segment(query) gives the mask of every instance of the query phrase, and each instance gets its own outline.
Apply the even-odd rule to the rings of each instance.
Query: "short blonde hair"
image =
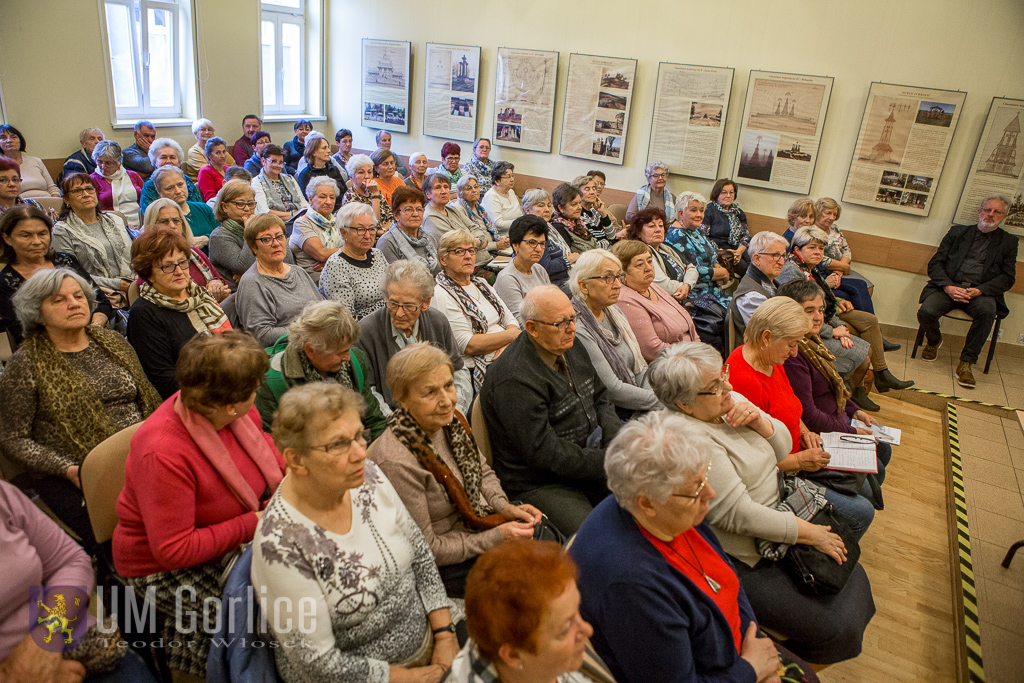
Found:
[[[412,385],[418,378],[440,366],[447,366],[454,374],[454,368],[451,358],[446,352],[426,341],[409,344],[393,356],[387,365],[386,374],[386,382],[396,400],[400,400],[405,397]]]
[[[443,258],[451,251],[463,245],[467,245],[476,246],[476,239],[469,231],[462,229],[455,229],[444,234],[441,239],[438,246],[438,259]]]
[[[288,326],[289,343],[299,345],[302,349],[307,343],[316,351],[322,353],[333,353],[343,342],[352,343],[358,341],[360,334],[360,327],[346,308],[339,302],[332,300],[325,300],[308,303],[300,313]]]
[[[790,226],[794,225],[796,218],[808,215],[812,216],[813,220],[817,220],[817,211],[814,202],[808,196],[797,200],[792,203],[787,212],[787,218]]]
[[[842,210],[840,205],[832,198],[828,197],[822,197],[815,202],[814,207],[817,215],[819,215],[825,210],[834,210],[836,213],[835,221],[839,219]]]
[[[803,338],[811,328],[811,322],[801,305],[792,299],[782,296],[776,296],[762,303],[755,311],[748,322],[744,332],[744,342],[756,350],[763,348],[764,333],[768,331],[774,341],[790,338]]]
[[[271,214],[259,214],[251,218],[245,226],[243,235],[250,249],[255,253],[257,249],[256,241],[260,234],[279,226],[283,234],[285,231],[285,226],[284,221],[280,218]]]
[[[290,448],[304,454],[308,453],[316,436],[325,424],[338,418],[347,412],[354,411],[362,418],[365,413],[365,401],[359,393],[333,382],[311,382],[293,387],[283,394],[274,415],[271,431],[275,444],[281,453]]]
[[[215,217],[218,222],[222,222],[228,219],[228,215],[224,212],[223,203],[235,201],[243,197],[247,197],[250,201],[255,199],[254,189],[249,184],[241,180],[232,180],[224,183],[216,198],[214,206],[214,211]]]
[[[638,256],[645,254],[649,254],[650,250],[647,244],[639,240],[622,240],[613,245],[611,249],[611,253],[618,258],[622,266],[624,272],[630,267],[632,260]]]

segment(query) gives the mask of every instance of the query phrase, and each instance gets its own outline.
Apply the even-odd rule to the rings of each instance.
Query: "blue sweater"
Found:
[[[569,552],[579,567],[578,586],[582,597],[581,614],[596,629],[591,643],[619,683],[641,683],[711,681],[756,683],[754,668],[737,654],[731,630],[722,612],[707,595],[682,573],[672,567],[642,533],[630,513],[619,506],[613,497],[608,497],[593,510],[580,528]],[[738,597],[742,634],[755,617],[741,585]],[[705,521],[696,528],[722,558],[729,561],[718,540]]]

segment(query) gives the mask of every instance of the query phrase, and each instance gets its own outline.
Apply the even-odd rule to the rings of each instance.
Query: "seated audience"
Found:
[[[61,182],[64,176],[71,173],[80,172],[89,175],[96,171],[96,166],[91,154],[98,143],[104,140],[104,134],[97,128],[86,128],[79,135],[81,148],[67,157],[57,182]]]
[[[272,141],[270,133],[261,130],[254,133],[251,140],[251,144],[253,148],[253,153],[241,166],[254,177],[258,175],[263,169],[262,161],[263,157],[262,150],[266,148]],[[282,160],[283,158],[283,149],[282,151]]]
[[[296,179],[301,190],[305,193],[308,185],[313,178],[320,177],[328,177],[335,181],[339,188],[345,184],[346,180],[330,160],[331,152],[329,143],[323,135],[317,132],[312,132],[306,138],[303,158],[306,162],[305,166],[298,172]],[[334,211],[338,210],[342,205],[340,192],[334,204]]]
[[[255,255],[255,261],[239,280],[235,301],[236,311],[241,327],[252,334],[265,348],[272,345],[287,332],[287,326],[309,303],[324,300],[311,278],[300,268],[294,267],[287,258],[290,254],[284,224],[280,218],[266,214],[252,217],[245,225],[244,236],[247,245]]]
[[[442,164],[433,171],[443,174],[448,177],[451,185],[455,185],[462,175],[459,162],[461,158],[461,149],[459,145],[453,142],[447,142],[442,145],[441,152]]]
[[[629,203],[625,216],[625,222],[630,223],[639,211],[650,206],[657,208],[663,208],[667,217],[675,214],[677,202],[676,198],[667,188],[669,169],[667,164],[658,161],[649,163],[645,170],[646,184],[639,189]]]
[[[392,141],[392,135],[387,131],[381,130],[376,134],[375,139],[378,148],[391,151]],[[410,170],[402,161],[398,155],[393,153],[396,164],[396,172],[404,178],[410,176]]]
[[[561,183],[555,189],[552,194],[553,207],[555,212],[549,222],[569,247],[572,252],[580,253],[599,247],[597,240],[589,231],[580,219],[583,206],[582,195],[578,189],[567,183]]]
[[[60,196],[60,190],[53,181],[45,165],[39,157],[32,156],[25,153],[26,145],[25,138],[18,129],[9,125],[0,125],[0,154],[18,165],[21,179],[21,190],[20,194],[26,198]]]
[[[524,214],[518,198],[513,188],[515,180],[513,164],[505,161],[500,161],[495,164],[491,172],[492,185],[486,192],[480,202],[482,207],[488,216],[495,229],[495,238],[506,237],[512,222],[518,217]]]
[[[221,276],[204,252],[195,245],[198,239],[192,235],[190,227],[180,207],[171,200],[163,198],[153,202],[147,210],[142,231],[155,228],[170,228],[181,234],[188,244],[192,245],[186,255],[190,261],[187,268],[191,281],[206,289],[219,303],[229,296],[231,290],[227,279]],[[142,277],[136,281],[141,287]]]
[[[336,133],[336,144],[338,148],[337,152],[331,156],[332,162],[342,174],[347,183],[349,179],[346,167],[347,163],[351,156],[351,151],[353,143],[352,131],[341,127]],[[346,188],[342,187],[342,193]]]
[[[252,187],[241,181],[230,181],[222,187],[214,207],[215,218],[221,224],[210,234],[209,252],[211,262],[228,281],[232,291],[236,291],[237,285],[243,274],[255,263],[255,255],[246,242],[244,235],[244,227],[252,218],[257,204]],[[287,249],[286,262],[292,260],[291,251]]]
[[[5,606],[0,626],[0,679],[12,683],[77,683],[83,680],[92,683],[156,683],[139,654],[118,648],[121,635],[108,615],[106,624],[99,624],[94,616],[87,612],[96,581],[90,558],[58,525],[12,484],[0,480],[0,548],[4,577],[0,598]],[[46,634],[40,644],[37,617],[33,618],[36,606],[30,598],[37,587],[46,587],[46,593],[39,596],[43,604],[60,604],[60,596],[64,597],[65,612],[59,615],[69,621],[75,644],[65,652],[45,646]],[[82,590],[81,601],[73,604],[61,586],[75,586]]]
[[[37,272],[57,268],[70,270],[86,281],[94,296],[94,302],[89,321],[93,325],[104,326],[113,315],[113,310],[105,295],[72,253],[54,251],[52,247],[52,233],[53,223],[47,214],[36,206],[27,204],[5,211],[0,218],[0,250],[0,261],[6,264],[0,272],[0,332],[9,332],[15,345],[21,344],[25,335],[15,309],[13,298],[18,289]]]
[[[130,227],[137,228],[141,225],[141,218],[139,201],[142,193],[143,179],[135,172],[124,168],[122,164],[122,150],[116,142],[104,140],[98,143],[93,151],[93,159],[96,165],[96,171],[91,174],[98,188],[99,208],[104,211],[116,211],[124,215]]]
[[[494,289],[515,317],[521,328],[523,321],[520,315],[520,307],[524,296],[532,287],[551,284],[547,271],[539,263],[545,252],[549,230],[548,224],[541,218],[532,216],[521,216],[513,221],[509,231],[514,257],[498,274],[495,280]]]
[[[526,334],[519,335],[489,367],[480,395],[493,452],[494,468],[507,494],[539,508],[564,535],[574,534],[593,507],[608,494],[603,464],[606,447],[622,425],[586,352],[574,344],[577,314],[567,296],[554,285],[533,288],[525,297],[522,310]]]
[[[171,200],[178,206],[191,234],[190,241],[191,245],[200,249],[208,248],[210,236],[218,224],[213,211],[207,203],[188,200],[187,178],[178,166],[169,164],[156,169],[151,178],[159,197]],[[149,215],[149,206],[143,214]]]
[[[156,133],[155,126],[149,121],[144,120],[136,123],[133,130],[134,144],[123,149],[122,163],[126,169],[136,172],[145,182],[151,176],[155,168],[148,155],[149,150],[156,139]]]
[[[577,176],[571,183],[580,191],[583,202],[583,207],[580,218],[589,231],[601,244],[605,249],[615,238],[615,229],[612,223],[612,219],[598,195],[595,179],[589,175]]]
[[[664,290],[654,284],[655,271],[650,250],[644,243],[634,240],[616,242],[611,251],[623,266],[622,271],[624,288],[620,292],[618,303],[636,338],[643,358],[650,363],[661,349],[682,341],[699,341],[698,330],[688,311]]]
[[[443,313],[448,320],[457,344],[462,351],[464,363],[471,369],[474,395],[479,393],[488,366],[521,332],[514,316],[492,287],[484,279],[473,276],[476,249],[473,235],[463,230],[455,230],[444,235],[438,248],[438,257],[444,269],[436,275],[436,284],[431,307]]]
[[[317,279],[327,260],[340,249],[344,241],[340,228],[336,223],[334,208],[339,192],[338,184],[328,176],[317,176],[308,183],[305,191],[309,206],[307,210],[295,219],[289,242],[296,264],[302,268],[313,278]]]
[[[200,118],[193,122],[191,126],[191,131],[197,141],[188,151],[182,168],[193,181],[197,181],[199,172],[208,162],[205,150],[207,142],[216,135],[213,124],[208,119]]]
[[[745,331],[744,343],[728,357],[728,367],[732,372],[732,385],[754,405],[782,423],[790,433],[792,443],[791,454],[778,462],[778,469],[785,473],[798,474],[817,481],[826,487],[825,496],[847,520],[858,538],[864,534],[875,516],[870,486],[862,487],[863,479],[854,485],[848,483],[855,475],[835,477],[846,473],[819,472],[830,463],[830,454],[822,448],[822,438],[802,421],[803,405],[792,389],[784,364],[785,360],[798,353],[800,343],[811,329],[811,323],[801,306],[788,297],[779,296],[765,303],[753,315]],[[879,472],[883,473],[886,462],[879,460]]]
[[[393,214],[391,204],[385,201],[376,184],[376,180],[373,176],[373,161],[369,156],[362,154],[355,154],[350,157],[346,169],[352,185],[344,194],[341,202],[342,206],[354,201],[371,206],[374,212],[376,233],[378,239],[388,230],[395,218]],[[395,193],[391,195],[393,202]]]
[[[733,389],[716,349],[701,343],[680,344],[665,351],[650,367],[651,385],[666,408],[681,415],[692,429],[712,441],[707,487],[715,491],[706,518],[729,558],[760,625],[786,638],[785,647],[809,662],[825,665],[858,656],[861,651],[864,630],[876,611],[864,567],[856,566],[843,589],[835,595],[817,596],[803,590],[788,569],[760,553],[758,540],[768,541],[770,549],[796,544],[811,545],[841,564],[847,561],[847,550],[841,537],[826,527],[805,521],[787,509],[781,509],[778,463],[788,458],[792,442],[787,426],[751,404]]]
[[[461,351],[456,343],[449,323],[443,313],[429,307],[434,293],[435,280],[425,266],[417,261],[400,260],[387,265],[384,282],[385,306],[360,320],[361,334],[357,343],[368,355],[373,389],[382,409],[388,413],[399,406],[386,381],[386,371],[391,358],[407,345],[420,341],[429,342],[447,353],[453,368],[456,393],[456,407],[465,415],[469,415],[473,392],[470,371],[464,364]]]
[[[336,302],[318,301],[307,305],[288,326],[288,334],[276,342],[270,352],[270,365],[265,378],[256,394],[255,404],[260,413],[264,429],[269,432],[282,395],[291,388],[313,382],[324,382],[340,384],[360,394],[365,404],[364,419],[372,441],[385,431],[385,422],[377,401],[373,395],[369,374],[369,360],[364,351],[354,345],[360,335],[360,327],[345,308]]]
[[[178,167],[185,176],[185,182],[187,190],[187,201],[198,203],[203,203],[202,196],[194,182],[181,167],[184,158],[182,149],[178,143],[169,138],[159,138],[151,144],[149,152],[149,158],[155,169],[168,165]],[[144,183],[140,203],[140,212],[144,215],[149,203],[160,196],[151,177]]]
[[[974,388],[976,384],[971,367],[976,362],[997,316],[1009,315],[1003,294],[1015,283],[1018,238],[999,227],[1006,217],[1010,205],[1006,197],[998,194],[984,198],[978,211],[977,226],[954,225],[946,234],[928,265],[929,279],[920,296],[920,306],[917,316],[926,338],[921,357],[926,362],[934,361],[942,342],[940,318],[954,308],[966,311],[973,319],[955,372],[959,386]]]
[[[588,683],[592,679],[576,671],[582,666],[587,640],[594,631],[579,614],[580,594],[576,587],[576,568],[558,543],[522,539],[501,544],[482,555],[467,580],[466,595],[466,624],[470,638],[454,660],[447,680],[451,683],[478,683],[482,681],[521,681],[525,683]]]
[[[393,154],[389,149],[379,148],[371,156],[374,168],[374,176],[377,181],[377,187],[381,192],[386,202],[390,203],[393,191],[398,187],[404,184],[404,177],[396,172],[398,160],[397,155]]]
[[[475,176],[464,174],[452,191],[458,195],[450,199],[449,208],[463,212],[475,228],[471,231],[482,241],[486,242],[486,249],[490,252],[508,249],[509,243],[507,236],[494,240],[497,231],[480,202],[481,193],[479,184]]]
[[[423,191],[423,184],[426,175],[429,162],[426,154],[422,152],[414,152],[409,157],[410,174],[405,178],[405,184],[411,188]]]
[[[600,199],[606,186],[607,180],[606,174],[602,171],[594,168],[593,170],[587,171],[586,175],[592,177],[595,184],[596,194],[599,200]],[[616,218],[615,216],[609,213],[610,218],[614,227],[617,229],[623,227]]]
[[[426,265],[432,274],[437,274],[442,267],[437,254],[437,239],[423,227],[424,208],[427,198],[420,192],[411,188],[403,187],[395,190],[392,197],[394,219],[387,231],[378,238],[376,245],[389,263],[403,259],[415,260]],[[380,225],[379,219],[376,225],[379,235]],[[392,215],[392,208],[388,207],[388,215]],[[355,155],[352,160],[357,160],[361,155]],[[428,176],[428,185],[432,176]]]
[[[230,180],[241,180],[246,183],[251,185],[253,179],[253,175],[243,168],[238,166],[230,166],[225,171],[224,182],[228,182]]]
[[[572,265],[580,256],[579,252],[573,252],[560,230],[556,229],[550,223],[553,213],[552,196],[542,189],[533,189],[524,193],[523,200],[523,208],[525,214],[539,217],[544,220],[548,227],[547,241],[545,251],[539,263],[547,272],[551,283],[561,288],[567,282]]]
[[[147,377],[164,400],[179,390],[175,373],[178,357],[182,347],[196,334],[221,333],[232,328],[214,295],[191,279],[192,251],[178,226],[159,227],[153,226],[144,231],[132,245],[132,267],[143,281],[139,297],[132,305],[127,328],[127,339],[135,350]],[[155,202],[149,212],[156,212],[158,208]],[[226,285],[219,281],[213,281],[226,290]]]
[[[400,405],[387,419],[388,428],[374,447],[372,457],[393,485],[422,532],[433,553],[448,595],[457,598],[464,598],[466,577],[480,554],[504,540],[532,537],[542,514],[531,505],[512,505],[475,442],[465,417],[456,413],[456,392],[453,367],[448,354],[427,342],[416,342],[399,351],[390,361],[387,371],[388,386]]]
[[[445,234],[453,230],[463,230],[477,234],[476,226],[465,213],[448,206],[451,196],[451,185],[448,177],[439,173],[433,172],[428,174],[423,183],[423,193],[427,200],[427,205],[423,214],[422,229],[436,242]],[[489,235],[487,240],[477,237],[478,258],[491,259],[489,254],[483,246],[490,242]]]
[[[907,389],[915,383],[911,380],[900,380],[888,370],[885,355],[885,344],[877,317],[872,314],[855,310],[849,301],[837,298],[816,268],[823,257],[827,236],[823,231],[813,226],[799,228],[794,235],[789,259],[776,280],[780,285],[795,279],[813,280],[824,293],[826,319],[830,322],[833,337],[844,322],[860,338],[870,345],[870,364],[873,371],[875,388],[882,393],[895,389]]]
[[[617,305],[625,276],[619,258],[605,249],[595,249],[584,253],[574,268],[569,283],[573,296],[572,303],[579,316],[577,320],[577,337],[589,355],[598,378],[607,390],[607,397],[623,420],[628,420],[634,413],[660,409],[660,404],[650,388],[646,378],[647,364],[638,341],[625,316]]]
[[[493,182],[491,175],[495,165],[494,161],[488,158],[491,151],[491,141],[486,138],[477,138],[474,143],[470,160],[461,166],[463,177],[469,175],[476,179],[481,194],[485,194],[491,187]],[[412,157],[409,162],[412,163]]]
[[[343,244],[328,260],[318,278],[320,291],[324,297],[341,303],[357,321],[379,309],[384,305],[383,283],[388,262],[381,250],[373,248],[375,232],[372,209],[364,204],[350,203],[338,212],[339,227]]]
[[[294,177],[298,174],[300,162],[304,160],[306,138],[313,130],[311,122],[304,119],[300,119],[294,124],[293,128],[295,135],[293,139],[285,143],[283,147],[285,163],[285,172]]]
[[[90,555],[95,555],[98,549],[80,489],[79,466],[92,448],[121,429],[140,422],[159,405],[160,398],[148,380],[132,348],[119,333],[89,324],[96,297],[88,282],[70,270],[63,268],[37,270],[16,292],[13,303],[27,338],[7,363],[0,380],[0,405],[4,406],[0,444],[6,456],[28,468],[26,484],[36,491],[57,518],[77,535]]]
[[[700,273],[696,266],[688,262],[685,255],[673,245],[665,241],[667,230],[667,217],[659,207],[649,207],[637,212],[629,223],[624,237],[628,240],[639,240],[647,244],[651,254],[655,275],[653,283],[668,293],[679,302],[685,301],[700,278]]]
[[[257,204],[255,214],[270,214],[278,217],[288,223],[300,211],[308,206],[302,190],[295,178],[282,171],[285,167],[285,157],[281,148],[269,143],[262,151],[262,170],[252,179],[251,184]]]
[[[260,132],[261,125],[261,121],[259,117],[253,114],[248,114],[243,117],[242,124],[242,128],[243,132],[239,139],[235,141],[231,151],[231,156],[234,162],[234,165],[241,166],[255,154],[254,139],[255,133]]]
[[[732,273],[739,277],[743,276],[750,262],[750,257],[747,252],[751,236],[748,229],[746,213],[735,203],[737,196],[737,186],[732,180],[725,178],[716,181],[710,193],[711,200],[706,206],[700,229],[715,245],[719,249],[727,250],[730,254],[729,258],[733,262]]]
[[[273,426],[274,438],[288,465],[288,473],[261,519],[253,542],[252,585],[280,615],[269,624],[278,647],[274,649],[278,675],[287,683],[313,680],[438,682],[459,650],[447,598],[427,542],[389,481],[366,456],[368,437],[361,419],[363,404],[357,393],[335,384],[317,382],[290,390],[282,398]],[[316,619],[312,631],[301,626],[311,598]]]
[[[204,146],[204,153],[208,163],[199,170],[197,184],[203,197],[204,201],[208,201],[216,196],[225,181],[225,171],[229,165],[230,154],[226,143],[221,137],[211,137]]]
[[[40,207],[36,200],[22,197],[22,181],[19,164],[10,159],[0,155],[0,214],[18,205]]]
[[[729,557],[705,518],[717,493],[709,483],[718,445],[694,422],[671,410],[652,413],[626,424],[608,447],[605,460],[608,485],[614,496],[605,499],[582,525],[569,553],[579,566],[582,614],[594,627],[593,645],[617,681],[776,681],[782,653],[758,628],[757,618]],[[793,677],[787,666],[787,681],[801,680]]]
[[[130,266],[131,238],[127,230],[127,226],[120,217],[99,210],[96,182],[92,177],[83,173],[70,173],[61,181],[63,204],[53,231],[53,246],[55,250],[74,254],[82,266],[99,285],[115,293],[125,294],[134,278]]]
[[[176,372],[180,390],[167,400],[134,433],[125,468],[125,483],[117,503],[118,523],[111,543],[116,570],[136,592],[155,591],[156,610],[164,616],[162,632],[163,642],[186,641],[190,646],[166,649],[169,669],[205,678],[211,631],[188,626],[188,620],[174,618],[184,609],[202,612],[205,601],[221,597],[220,579],[242,544],[251,541],[261,514],[281,480],[285,464],[269,436],[262,433],[253,400],[268,365],[267,355],[249,335],[231,330],[220,335],[198,334],[181,349]]]

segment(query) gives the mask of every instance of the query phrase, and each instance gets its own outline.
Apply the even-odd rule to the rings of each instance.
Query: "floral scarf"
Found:
[[[729,245],[733,248],[749,243],[750,238],[744,213],[734,201],[727,209],[715,201],[710,204],[726,217],[730,225],[729,236]],[[707,230],[702,224],[702,229]]]
[[[212,295],[204,288],[193,282],[188,283],[185,300],[177,300],[162,294],[148,283],[143,283],[140,289],[140,297],[162,308],[187,314],[189,320],[197,333],[209,333],[218,334],[232,329],[227,317]]]
[[[305,215],[313,221],[319,229],[323,231],[325,238],[321,240],[325,248],[334,249],[342,247],[344,242],[343,236],[336,225],[336,215],[330,214],[327,218],[314,209],[311,208],[307,210]]]
[[[551,223],[561,225],[574,235],[584,240],[596,241],[596,239],[587,228],[585,224],[578,217],[575,221],[571,221],[559,213],[555,213],[552,218]]]
[[[835,368],[835,357],[824,345],[818,334],[808,334],[799,343],[799,350],[828,381],[835,397],[840,415],[845,412],[847,400],[851,396],[845,383]]]
[[[474,334],[486,334],[488,326],[485,314],[473,300],[463,287],[454,281],[443,269],[436,276],[436,282],[457,301],[471,324]],[[497,295],[482,278],[471,277],[471,283],[477,287],[487,302],[499,313],[501,326],[510,324],[507,320],[507,310]],[[478,391],[482,384],[487,363],[482,355],[471,356],[474,363],[472,374],[474,391]]]

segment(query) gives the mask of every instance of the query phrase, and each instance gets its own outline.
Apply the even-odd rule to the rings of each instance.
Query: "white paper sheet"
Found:
[[[877,473],[876,445],[873,437],[864,435],[854,435],[837,432],[821,433],[823,442],[822,448],[829,453],[831,457],[828,469],[873,473]]]

